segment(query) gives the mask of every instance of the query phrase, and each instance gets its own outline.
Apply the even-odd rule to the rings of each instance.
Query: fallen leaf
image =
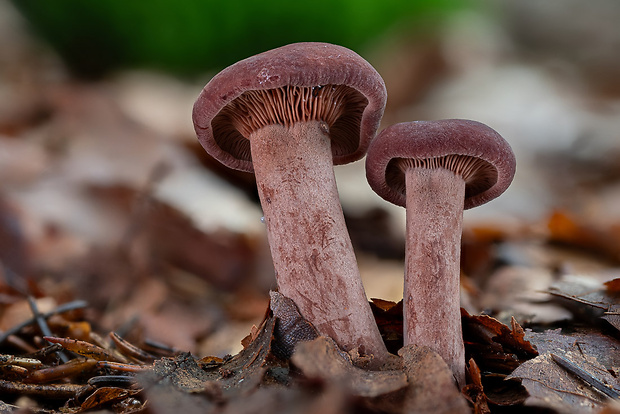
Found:
[[[266,413],[289,414],[337,414],[358,412],[355,402],[351,400],[336,387],[318,391],[312,387],[293,387],[289,388],[277,387],[261,387],[255,392],[242,399],[231,400],[218,414],[262,414]]]
[[[467,369],[468,376],[471,382],[464,387],[461,392],[474,407],[474,414],[486,414],[491,413],[488,404],[488,399],[484,391],[480,370],[474,360],[470,359]]]
[[[591,413],[601,409],[605,400],[601,395],[586,384],[563,369],[554,362],[550,354],[544,354],[522,364],[508,377],[521,379],[523,385],[531,396],[525,400],[525,405],[545,407],[555,410],[561,413]]]
[[[507,375],[486,372],[481,375],[482,384],[484,385],[484,393],[490,406],[510,407],[513,406],[521,407],[529,395],[526,390],[521,384],[521,381],[516,379],[507,379]]]
[[[465,398],[459,391],[455,383],[453,375],[445,361],[435,352],[431,348],[409,345],[402,348],[398,353],[403,359],[404,370],[409,384],[405,392],[403,412],[408,413],[468,413],[472,412]]]
[[[396,354],[403,345],[403,304],[402,300],[397,303],[373,298],[370,304],[374,316],[379,330],[389,352]]]
[[[299,342],[290,361],[308,378],[318,380],[336,387],[341,387],[352,396],[369,397],[376,397],[399,390],[407,386],[407,376],[401,371],[370,371],[355,367],[347,353],[340,350],[332,339],[325,337],[319,337],[312,341]]]
[[[615,279],[602,283],[594,277],[582,275],[564,275],[561,280],[555,283],[549,288],[549,292],[554,296],[556,302],[560,303],[574,314],[576,318],[589,323],[595,323],[601,318],[605,320],[618,330],[620,330],[620,295],[618,290],[620,287],[620,278]]]
[[[607,321],[618,330],[620,331],[620,305],[611,305],[610,307],[605,313],[601,318]]]
[[[611,293],[620,294],[620,278],[615,278],[615,279],[605,282],[604,284],[606,287],[607,291]]]
[[[551,268],[539,266],[532,266],[513,265],[509,266],[503,266],[491,274],[478,303],[481,309],[488,309],[501,320],[507,319],[511,316],[515,316],[521,321],[526,321],[532,323],[552,323],[570,319],[571,313],[558,304],[549,303],[550,294],[543,292],[548,289],[553,280],[553,273]]]
[[[242,339],[241,343],[244,349],[246,348],[258,337],[259,331],[258,327],[256,325],[252,325],[250,333],[247,336]]]
[[[605,371],[617,372],[620,365],[620,342],[614,338],[604,334],[592,328],[580,328],[572,327],[568,333],[563,333],[561,329],[548,330],[543,332],[526,331],[526,339],[536,346],[541,354],[552,353],[570,353],[583,355],[601,365]]]
[[[113,387],[103,387],[97,389],[95,392],[88,396],[77,411],[69,411],[75,413],[76,413],[94,409],[106,405],[121,401],[139,394],[139,391],[125,389]]]
[[[190,354],[186,353],[173,358],[163,358],[155,362],[153,370],[137,375],[138,382],[144,388],[144,394],[148,401],[149,411],[158,414],[175,414],[182,413],[195,414],[210,413],[216,407],[216,403],[205,397],[207,393],[207,385],[213,375],[209,375],[195,359]]]
[[[568,212],[558,210],[553,213],[549,219],[548,223],[549,235],[549,241],[567,245],[587,250],[596,254],[602,254],[616,261],[620,260],[620,226],[616,225],[598,226],[579,221]]]
[[[398,303],[378,298],[372,298],[371,300],[372,304],[378,308],[380,310],[386,312],[398,305]]]
[[[607,404],[599,414],[620,414],[620,402],[618,401],[612,401]]]
[[[274,332],[274,351],[281,359],[288,359],[293,355],[296,345],[301,342],[316,339],[319,335],[317,330],[307,321],[302,317],[294,301],[278,292],[270,291],[270,308],[276,320]]]
[[[470,315],[462,308],[462,322],[466,353],[469,357],[473,358],[481,369],[497,373],[510,373],[521,363],[536,356],[538,352],[525,337],[525,332],[513,317],[511,321],[511,328],[503,324],[498,320],[486,315]]]
[[[256,338],[244,349],[238,354],[221,364],[213,366],[203,366],[209,381],[214,382],[220,387],[224,398],[240,397],[252,393],[263,381],[266,374],[272,370],[281,370],[286,371],[287,367],[272,353],[272,347],[276,318],[270,317],[264,321]],[[272,379],[278,375],[272,375]]]
[[[126,215],[132,216],[127,228],[125,244],[137,243],[149,252],[148,258],[157,262],[164,262],[200,276],[214,285],[225,290],[237,287],[250,276],[255,263],[256,255],[253,242],[246,236],[223,230],[217,232],[209,233],[199,230],[188,216],[168,203],[158,200],[149,193],[143,194],[133,188],[121,185],[93,186],[89,188],[91,194],[103,202],[122,211]]]
[[[588,320],[602,316],[603,313],[615,299],[608,295],[602,284],[597,280],[591,277],[584,275],[576,275],[570,274],[564,276],[549,287],[548,292],[560,303],[580,318]]]
[[[609,378],[603,378],[590,373],[587,368],[594,368],[604,373],[605,377],[608,373],[604,371],[596,361],[587,360],[582,356],[566,354],[562,356],[558,354],[551,354],[553,360],[560,366],[568,372],[577,377],[597,391],[612,399],[620,399],[620,393],[615,389],[613,385],[609,385]],[[616,383],[615,376],[611,380],[612,383]]]
[[[153,366],[153,370],[142,373],[137,376],[138,380],[147,390],[154,385],[159,383],[164,384],[168,384],[181,391],[188,393],[199,393],[203,391],[205,382],[209,381],[211,377],[208,373],[203,370],[196,359],[188,353],[185,353],[173,358],[163,358],[155,362]]]

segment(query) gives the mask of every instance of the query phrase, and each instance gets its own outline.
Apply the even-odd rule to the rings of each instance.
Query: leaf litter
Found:
[[[0,218],[10,224],[0,236],[3,257],[0,325],[3,330],[0,392],[9,410],[29,404],[41,412],[79,412],[98,410],[120,413],[145,412],[308,412],[468,412],[485,413],[526,406],[539,410],[596,412],[609,407],[611,398],[595,388],[602,386],[616,391],[620,364],[618,360],[618,278],[608,260],[615,260],[613,248],[605,248],[600,262],[596,252],[615,238],[599,230],[587,233],[587,224],[574,225],[566,216],[551,215],[546,234],[537,225],[508,228],[471,227],[464,232],[463,303],[462,324],[468,362],[468,384],[461,392],[450,385],[450,376],[440,358],[430,350],[402,346],[402,302],[373,298],[371,307],[387,347],[394,356],[389,366],[379,371],[366,371],[367,357],[341,350],[328,338],[321,337],[298,313],[294,304],[274,291],[269,298],[259,292],[273,282],[261,280],[253,273],[259,264],[260,241],[249,236],[221,230],[215,232],[201,231],[185,213],[157,197],[155,189],[167,171],[154,168],[145,186],[120,182],[85,184],[82,189],[114,215],[130,218],[117,227],[116,243],[110,248],[76,249],[91,242],[79,241],[65,227],[47,224],[39,237],[26,236],[25,229],[38,228],[39,218],[8,203],[0,204]],[[209,340],[235,323],[247,326],[248,322],[257,325],[236,338],[239,347],[233,356],[209,352]],[[37,319],[28,305],[28,293],[35,299],[40,314]],[[42,334],[36,319],[47,321],[52,335]],[[568,360],[570,369],[558,365],[558,357]],[[583,371],[589,375],[590,383],[574,373]],[[575,264],[591,271],[570,272]],[[24,278],[23,274],[42,274],[46,277]],[[60,357],[63,352],[70,356],[67,362]]]
[[[216,170],[186,128],[156,129],[135,118],[126,97],[114,95],[127,79],[82,83],[69,78],[50,82],[36,51],[16,64],[37,88],[23,88],[27,82],[6,82],[7,73],[0,70],[0,79],[18,100],[10,116],[0,115],[0,378],[0,412],[77,413],[91,411],[117,413],[213,413],[472,412],[620,412],[615,403],[620,375],[619,220],[611,216],[587,214],[604,210],[586,190],[563,188],[573,201],[572,207],[550,211],[548,217],[535,222],[468,225],[463,233],[462,319],[467,358],[468,384],[458,392],[442,360],[430,350],[402,345],[402,304],[388,299],[372,299],[371,307],[393,360],[380,371],[366,371],[367,356],[342,351],[328,338],[321,337],[286,298],[267,291],[274,286],[264,241],[255,229],[261,229],[259,217],[247,222],[239,212],[257,212],[253,177]],[[364,254],[402,261],[402,237],[389,230],[390,215],[380,207],[365,215],[347,212],[354,245]],[[598,189],[612,188],[618,174],[595,163]],[[553,162],[568,171],[579,159],[569,153]],[[204,179],[217,185],[184,185]],[[554,181],[558,172],[550,167],[546,177]],[[191,102],[174,102],[176,107],[191,106]],[[233,187],[249,197],[234,195]]]

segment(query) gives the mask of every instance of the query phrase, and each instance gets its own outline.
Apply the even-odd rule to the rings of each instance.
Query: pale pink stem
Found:
[[[327,125],[320,121],[297,122],[289,127],[278,125],[268,125],[253,132],[249,137],[257,184],[267,228],[269,242],[280,292],[296,302],[302,316],[314,325],[320,333],[332,337],[345,351],[359,346],[361,353],[374,355],[374,366],[380,365],[388,355],[371,311],[361,280],[354,253],[345,223],[334,176],[331,146]]]
[[[462,221],[465,193],[465,182],[461,177],[446,169],[408,168],[405,173],[406,179],[406,265],[404,288],[404,345],[413,344],[427,346],[436,351],[446,362],[452,370],[459,387],[465,386],[465,359],[461,323],[459,286]]]

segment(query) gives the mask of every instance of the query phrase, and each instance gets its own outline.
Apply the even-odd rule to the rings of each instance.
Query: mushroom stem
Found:
[[[406,254],[404,292],[404,345],[415,344],[432,348],[441,356],[451,368],[459,387],[465,386],[465,358],[461,324],[459,283],[460,275],[460,257],[462,221],[465,193],[465,181],[453,172],[443,168],[432,169],[411,167],[405,169],[406,197]]]
[[[302,316],[314,325],[320,333],[332,337],[345,351],[359,346],[360,352],[374,356],[374,365],[378,367],[387,357],[387,351],[374,319],[364,290],[339,200],[334,173],[329,128],[322,120],[296,123],[288,127],[280,125],[268,125],[252,132],[249,137],[259,195],[264,215],[279,291],[296,303]]]

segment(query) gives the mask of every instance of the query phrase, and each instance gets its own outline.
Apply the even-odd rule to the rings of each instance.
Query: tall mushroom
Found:
[[[465,385],[465,364],[459,300],[460,254],[463,210],[483,204],[500,195],[511,184],[516,168],[514,155],[508,143],[495,131],[483,124],[474,121],[451,119],[436,121],[422,121],[396,124],[383,130],[371,144],[366,161],[367,180],[374,191],[389,202],[406,207],[406,252],[404,294],[404,343],[429,346],[439,353],[451,368],[459,386]]]
[[[359,347],[361,352],[374,355],[376,365],[385,360],[387,352],[369,307],[342,212],[333,171],[333,165],[351,162],[363,157],[377,129],[385,107],[386,91],[382,78],[368,62],[349,49],[325,43],[297,43],[271,50],[238,62],[220,72],[204,88],[194,106],[193,117],[196,132],[201,143],[208,153],[230,168],[254,172],[265,220],[279,291],[297,304],[302,315],[322,333],[331,337],[346,350]]]

